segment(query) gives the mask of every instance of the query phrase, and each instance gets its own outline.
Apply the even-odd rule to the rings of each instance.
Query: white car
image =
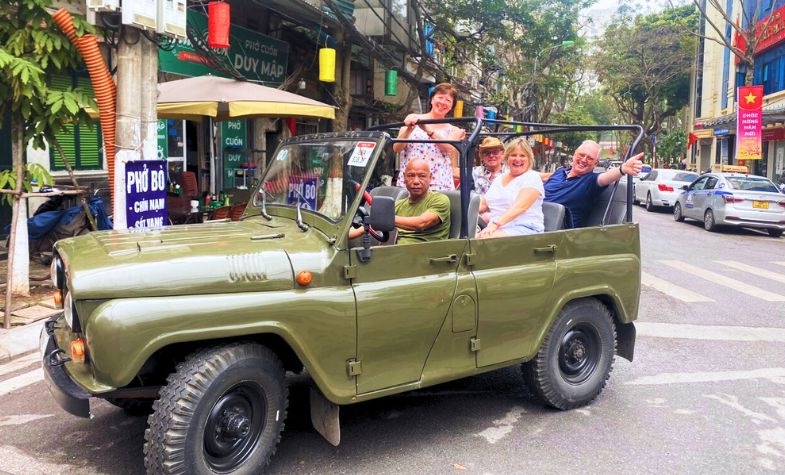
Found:
[[[676,201],[676,199],[682,191],[682,187],[691,183],[697,179],[699,175],[695,173],[674,169],[661,169],[653,169],[636,183],[634,190],[634,203],[645,203],[646,210],[651,212],[658,207],[672,207]]]

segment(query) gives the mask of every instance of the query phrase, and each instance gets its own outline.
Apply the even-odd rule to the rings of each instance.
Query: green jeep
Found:
[[[640,288],[639,226],[631,222],[631,191],[624,182],[609,186],[583,229],[564,229],[564,208],[557,204],[544,206],[546,231],[536,235],[475,240],[479,198],[471,192],[471,164],[476,145],[484,135],[512,136],[546,132],[615,129],[638,133],[632,151],[642,135],[636,126],[584,127],[529,125],[529,131],[515,134],[515,123],[471,119],[466,140],[451,143],[460,151],[461,186],[459,191],[447,193],[451,203],[450,239],[398,246],[388,236],[393,230],[393,199],[404,195],[405,189],[381,185],[381,174],[392,169],[391,135],[384,130],[311,135],[292,138],[280,145],[240,220],[177,226],[143,232],[111,231],[62,240],[55,245],[52,277],[63,298],[63,313],[47,322],[40,337],[45,377],[54,399],[72,415],[90,417],[89,398],[102,398],[132,413],[149,414],[144,453],[147,473],[259,473],[274,454],[287,416],[288,396],[285,373],[306,371],[312,379],[310,410],[314,427],[333,445],[340,442],[339,407],[520,364],[527,387],[542,403],[564,410],[589,404],[605,387],[616,353],[632,362]],[[351,226],[365,228],[362,237],[350,242],[347,235]]]

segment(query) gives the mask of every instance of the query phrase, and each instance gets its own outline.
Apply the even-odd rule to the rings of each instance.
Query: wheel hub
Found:
[[[216,428],[226,436],[232,438],[241,438],[247,436],[250,431],[250,423],[249,418],[239,413],[232,411],[225,411],[224,415]]]
[[[600,342],[596,329],[588,325],[579,325],[567,331],[561,341],[559,357],[559,366],[563,377],[569,382],[576,384],[583,382],[591,376],[598,365]]]
[[[213,470],[219,473],[231,472],[241,465],[253,452],[266,423],[265,417],[266,407],[266,401],[263,390],[259,386],[249,382],[239,384],[222,395],[215,403],[207,419],[204,432],[204,453],[206,461]]]

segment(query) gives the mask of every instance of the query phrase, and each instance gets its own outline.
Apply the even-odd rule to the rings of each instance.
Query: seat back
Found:
[[[190,198],[196,198],[199,193],[196,176],[195,172],[185,171],[182,174],[184,194]]]
[[[385,196],[392,197],[396,201],[397,201],[406,197],[409,195],[408,191],[404,188],[392,186],[380,186],[370,190],[369,194],[373,197],[378,196]]]
[[[605,225],[622,224],[626,216],[627,198],[627,179],[624,178],[616,184],[608,185],[595,202],[590,213],[586,218],[584,223],[584,227],[597,226],[602,225],[603,217],[610,201],[610,208]]]
[[[449,198],[450,202],[451,221],[450,226],[449,239],[460,238],[462,220],[460,190],[451,190],[449,191],[439,191]],[[479,209],[481,198],[480,194],[471,193],[467,215],[468,223],[468,238],[474,238],[479,214]]]
[[[543,202],[542,207],[544,218],[544,231],[547,232],[565,229],[565,220],[566,208],[561,204],[549,202]]]

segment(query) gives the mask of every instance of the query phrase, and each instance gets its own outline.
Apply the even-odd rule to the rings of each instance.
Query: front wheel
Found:
[[[557,318],[534,359],[522,365],[523,376],[527,387],[535,397],[546,404],[561,410],[566,410],[586,405],[598,396],[604,387],[612,369],[616,345],[616,331],[610,312],[601,302],[592,298],[574,300],[564,307]]]
[[[712,210],[708,209],[704,214],[704,228],[706,231],[713,232],[717,230],[717,227],[714,215]]]
[[[674,220],[677,222],[683,222],[685,218],[682,211],[681,205],[678,201],[674,206],[673,213]]]
[[[217,473],[250,474],[259,473],[268,463],[278,444],[286,415],[288,396],[282,364],[275,354],[264,346],[248,342],[228,344],[204,349],[191,354],[169,377],[153,407],[154,413],[149,417],[144,449],[146,471],[150,474],[212,474]]]

